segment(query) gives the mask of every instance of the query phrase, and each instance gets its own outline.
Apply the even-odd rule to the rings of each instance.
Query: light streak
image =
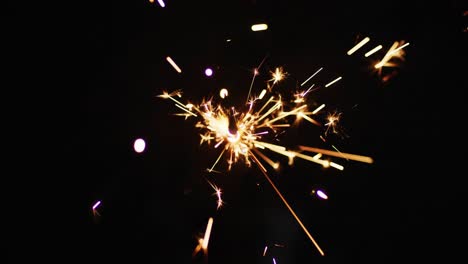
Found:
[[[182,71],[176,63],[168,56],[167,58],[166,56],[166,59],[171,65],[178,73],[181,73]]]
[[[261,168],[260,170],[280,198],[293,216],[306,234],[320,253],[323,257],[324,256],[324,252],[323,251],[315,240],[304,225],[287,201],[283,196],[279,190],[270,178],[266,172],[266,169],[261,164],[255,156],[252,156],[255,161],[259,166]]]
[[[92,210],[95,211],[97,207],[101,204],[101,201],[98,201],[92,206]]]
[[[334,80],[325,85],[325,87],[328,87],[342,79],[341,75],[340,77],[338,77]]]
[[[347,55],[351,55],[356,51],[366,44],[366,43],[371,40],[370,39],[369,37],[366,37],[357,44],[347,52]]]
[[[397,52],[410,44],[411,43],[407,43],[397,48],[391,52],[391,55],[395,54]]]
[[[202,247],[203,250],[206,251],[208,247],[208,244],[210,236],[213,223],[213,219],[211,216],[208,221],[208,222],[205,233],[203,240]]]
[[[397,41],[395,41],[384,56],[381,61],[374,66],[377,69],[381,68],[385,66],[390,67],[388,66],[393,66],[395,65],[388,62],[394,57],[396,57],[402,59],[404,55],[404,51],[403,53],[402,49],[403,48],[410,44],[408,43],[407,43],[399,47],[397,46],[401,43]]]
[[[207,180],[207,181],[210,185],[215,191],[214,195],[216,195],[218,199],[217,202],[217,209],[219,209],[223,204],[224,203],[221,197],[221,195],[222,193],[220,188],[219,188],[214,184]]]
[[[263,253],[263,256],[265,256],[268,248],[268,246],[265,246]]]
[[[370,164],[373,163],[373,159],[370,157],[353,154],[346,153],[340,152],[336,152],[334,151],[317,148],[304,146],[299,146],[299,149],[304,151],[308,151],[318,153],[325,155],[337,157],[342,157],[348,159]]]
[[[251,92],[255,79],[255,77],[259,74],[258,70],[263,64],[267,57],[268,56],[265,56],[260,63],[258,67],[254,69],[254,72],[252,80],[250,85],[249,90],[247,97],[246,104],[249,100]]]
[[[300,85],[302,86],[306,83],[311,79],[323,69],[323,67],[320,68],[313,74]]]
[[[163,9],[165,6],[165,2],[164,4],[163,0],[158,0],[158,2]],[[154,1],[155,0],[153,0],[153,1]]]
[[[369,51],[365,54],[365,57],[368,57],[381,49],[382,49],[382,45],[379,45]]]
[[[322,190],[318,190],[316,191],[317,195],[318,196],[323,199],[327,200],[328,198],[328,197]]]

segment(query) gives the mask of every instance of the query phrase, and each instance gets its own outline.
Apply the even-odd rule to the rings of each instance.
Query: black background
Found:
[[[144,1],[126,1],[100,6],[82,3],[10,6],[6,15],[7,75],[20,105],[6,109],[20,115],[10,119],[26,144],[10,153],[17,160],[11,177],[18,189],[5,200],[15,209],[7,212],[7,259],[13,264],[31,259],[39,262],[127,263],[272,263],[273,256],[278,263],[387,263],[438,260],[448,263],[463,257],[464,204],[463,199],[464,156],[463,108],[466,62],[466,19],[461,1],[404,2],[248,1],[166,1],[166,7]],[[216,97],[221,87],[229,87],[228,105],[242,105],[248,92],[253,70],[266,56],[262,74],[282,66],[289,75],[277,88],[287,91],[306,79],[320,67],[325,67],[314,80],[322,86],[338,76],[344,76],[341,81],[310,96],[318,104],[325,103],[329,112],[337,110],[343,113],[342,126],[348,137],[329,136],[328,140],[342,151],[374,157],[374,164],[340,161],[345,171],[330,170],[298,159],[290,168],[285,158],[272,155],[282,161],[282,170],[269,174],[325,252],[322,258],[257,168],[238,163],[230,171],[218,175],[205,173],[219,153],[205,145],[200,146],[195,121],[174,116],[176,109],[170,101],[155,97],[163,91],[183,90],[182,102],[200,103],[203,98]],[[385,47],[372,58],[380,58],[393,42],[407,40],[405,61],[395,68],[395,76],[386,82],[372,70],[373,60],[363,56],[365,51],[379,44]],[[331,148],[318,138],[324,131],[304,121],[281,136],[283,144],[292,149],[299,145]],[[191,257],[198,236],[203,235],[209,217],[215,218],[207,257]],[[224,207],[216,211],[216,198],[206,178],[223,188]],[[345,52],[367,35],[371,42],[350,57]],[[146,139],[147,147],[143,154],[134,153],[132,143],[138,137]],[[318,187],[324,188],[331,198],[327,201],[317,200],[309,191]],[[270,28],[263,32],[251,32],[250,25],[266,22]],[[269,77],[261,75],[253,86],[257,95]],[[180,75],[166,62],[166,56],[171,56],[183,70]],[[98,217],[92,216],[91,205],[102,199]],[[209,66],[214,69],[214,76],[208,79],[202,72]],[[269,248],[266,257],[261,256],[266,244]],[[221,161],[219,170],[225,171],[225,163]]]

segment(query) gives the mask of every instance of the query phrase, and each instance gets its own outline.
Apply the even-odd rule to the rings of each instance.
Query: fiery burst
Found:
[[[281,193],[269,177],[263,162],[275,169],[279,168],[280,163],[269,158],[263,151],[268,150],[287,157],[290,165],[296,157],[327,167],[343,170],[343,166],[322,157],[327,156],[369,163],[373,162],[371,158],[352,154],[303,146],[300,146],[299,151],[289,150],[286,147],[268,142],[268,139],[291,126],[291,120],[305,120],[320,127],[324,126],[314,118],[325,106],[324,104],[312,110],[306,103],[306,98],[313,90],[314,84],[307,89],[293,94],[294,98],[292,106],[285,101],[279,93],[274,94],[272,87],[286,77],[286,74],[280,66],[272,73],[272,77],[267,83],[267,89],[263,89],[259,96],[249,97],[244,107],[246,111],[239,111],[234,108],[227,108],[215,103],[212,99],[203,101],[198,105],[180,103],[179,98],[183,96],[180,90],[170,93],[165,92],[158,97],[172,100],[177,108],[184,112],[176,114],[185,118],[196,117],[200,119],[196,124],[196,128],[200,129],[201,144],[213,145],[215,149],[221,149],[219,156],[208,171],[212,171],[225,154],[227,158],[228,169],[230,170],[233,164],[241,160],[249,167],[253,162],[257,164],[263,174],[307,235],[322,255],[325,255]],[[333,130],[339,120],[339,115],[330,116],[324,125]],[[210,183],[217,193],[218,197],[218,209],[221,205],[220,189]],[[322,69],[321,68],[302,84],[303,85]],[[341,78],[340,77],[325,86],[326,88]],[[252,82],[259,73],[255,70]],[[313,156],[304,154],[303,152],[313,152]],[[273,95],[265,98],[267,91]]]

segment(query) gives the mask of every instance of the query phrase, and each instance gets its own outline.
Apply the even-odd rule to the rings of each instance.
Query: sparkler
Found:
[[[249,168],[253,161],[258,167],[284,204],[320,253],[324,255],[323,251],[271,179],[263,163],[267,164],[274,169],[278,169],[280,163],[269,158],[264,152],[267,150],[288,158],[290,165],[295,158],[300,158],[327,167],[343,170],[343,166],[321,157],[324,155],[369,163],[373,162],[371,158],[352,154],[343,153],[336,151],[300,146],[299,151],[288,150],[285,146],[272,143],[267,140],[284,131],[284,128],[290,127],[292,116],[297,120],[305,120],[322,128],[322,124],[314,117],[325,107],[324,103],[312,111],[308,110],[310,106],[306,102],[306,96],[311,94],[313,85],[308,89],[294,94],[295,100],[291,101],[295,103],[291,107],[279,92],[267,97],[266,93],[273,93],[273,87],[288,75],[279,67],[272,73],[272,78],[267,81],[267,89],[263,89],[259,97],[250,95],[254,80],[258,73],[258,68],[255,69],[246,104],[243,111],[233,108],[226,108],[212,100],[202,100],[200,105],[186,104],[182,103],[178,98],[182,97],[182,91],[176,91],[171,93],[163,92],[159,97],[173,101],[176,107],[184,112],[175,114],[187,118],[196,116],[199,120],[194,127],[200,129],[201,144],[213,145],[215,149],[220,149],[220,154],[208,172],[214,171],[214,169],[224,155],[227,159],[228,171],[236,162],[243,161]],[[325,126],[333,130],[339,116],[330,116]],[[222,205],[221,190],[209,182],[218,197],[218,208]],[[200,240],[199,248],[206,248],[207,238]],[[321,68],[300,85],[302,86],[324,68]],[[303,151],[316,152],[313,157],[300,152]],[[327,87],[343,78],[339,77],[324,86]],[[219,96],[227,95],[227,90]]]

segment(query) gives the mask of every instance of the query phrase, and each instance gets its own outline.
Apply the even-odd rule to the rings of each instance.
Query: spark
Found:
[[[228,96],[228,90],[224,88],[220,90],[219,94],[222,99],[223,99]]]
[[[158,2],[163,9],[165,6],[165,2],[164,4],[163,0],[158,0]],[[154,0],[153,1],[154,3]]]
[[[202,249],[203,239],[204,238],[199,238],[198,243],[198,244],[195,248],[192,254],[192,258],[193,257]]]
[[[272,83],[275,84],[280,81],[284,79],[287,73],[284,72],[282,67],[277,67],[275,70],[275,72],[271,72],[272,74],[272,79],[269,80],[274,82]]]
[[[409,45],[411,43],[407,43],[397,48],[391,52],[392,55],[396,53],[400,50]]]
[[[95,211],[97,207],[101,204],[101,201],[98,201],[92,206],[92,210]]]
[[[276,261],[274,257],[273,258],[273,264],[276,264]]]
[[[306,83],[311,79],[323,69],[323,67],[322,67],[319,69],[307,79],[300,85],[302,86]]]
[[[182,71],[176,63],[168,56],[167,58],[166,56],[166,59],[171,65],[178,73],[181,73]]]
[[[365,57],[368,57],[381,49],[382,49],[382,45],[379,45],[369,51],[365,54]]]
[[[221,174],[223,172],[215,170],[214,169],[206,168],[206,171],[210,173],[214,172],[213,173]]]
[[[343,170],[344,168],[343,166],[333,162],[329,162],[329,166],[335,168],[339,170]]]
[[[258,67],[254,69],[253,76],[249,89],[249,91],[247,97],[246,104],[249,100],[251,92],[255,79],[255,77],[259,74],[258,70],[263,64],[267,57],[268,56],[265,56],[260,63]]]
[[[255,24],[251,26],[251,30],[254,31],[262,31],[268,29],[268,25],[266,24]]]
[[[328,87],[340,80],[343,78],[341,77],[342,76],[338,77],[334,80],[325,85],[325,87]]]
[[[208,221],[208,223],[206,229],[205,234],[203,239],[202,248],[204,251],[207,251],[208,245],[209,240],[211,232],[213,222],[213,218],[211,216]]]
[[[405,47],[410,44],[408,43],[407,43],[399,47],[397,46],[401,43],[397,41],[396,40],[384,56],[381,61],[374,66],[377,69],[384,67],[390,67],[396,65],[388,62],[394,57],[398,57],[397,58],[403,59],[404,53],[405,52],[401,49]]]
[[[217,209],[219,209],[224,203],[221,197],[221,195],[222,193],[220,188],[219,188],[214,184],[207,180],[207,181],[210,185],[215,191],[214,195],[216,195],[218,199],[217,202]]]
[[[312,114],[315,114],[325,107],[325,104],[323,104],[321,105],[312,112]]]
[[[370,38],[368,37],[366,37],[357,44],[347,52],[347,55],[351,55],[356,51],[366,44],[366,43],[370,41]]]
[[[260,100],[263,99],[263,98],[265,95],[267,91],[266,89],[263,89],[261,93],[260,94],[258,99]]]
[[[339,121],[342,113],[338,113],[336,112],[332,114],[330,114],[327,118],[328,122],[324,125],[328,127],[327,128],[325,132],[325,135],[327,135],[331,127],[333,133],[337,133],[338,132],[337,127]]]
[[[373,163],[373,159],[371,157],[352,154],[340,152],[311,147],[303,146],[300,145],[299,148],[300,150],[318,153],[325,155],[337,157],[341,157],[347,159],[361,162],[370,164]]]
[[[283,196],[279,190],[270,178],[266,172],[266,169],[261,164],[255,156],[253,156],[253,158],[259,166],[260,170],[263,174],[272,187],[288,209],[293,216],[306,234],[320,253],[323,257],[324,256],[324,252],[323,251],[309,232],[300,219],[296,214],[285,198]]]
[[[328,199],[328,197],[322,190],[318,190],[314,192],[317,194],[318,198],[319,197],[326,200]]]
[[[268,246],[265,246],[263,253],[263,256],[265,256],[268,248]]]
[[[312,91],[312,89],[314,86],[314,84],[312,84],[306,91],[302,91],[295,94],[294,93],[294,97],[297,98],[293,101],[296,103],[303,103],[305,101],[305,97],[308,93]]]
[[[101,203],[101,201],[97,201],[92,207],[92,212],[94,217],[95,217],[97,216],[95,215],[100,216],[99,211],[98,213],[97,208]]]

